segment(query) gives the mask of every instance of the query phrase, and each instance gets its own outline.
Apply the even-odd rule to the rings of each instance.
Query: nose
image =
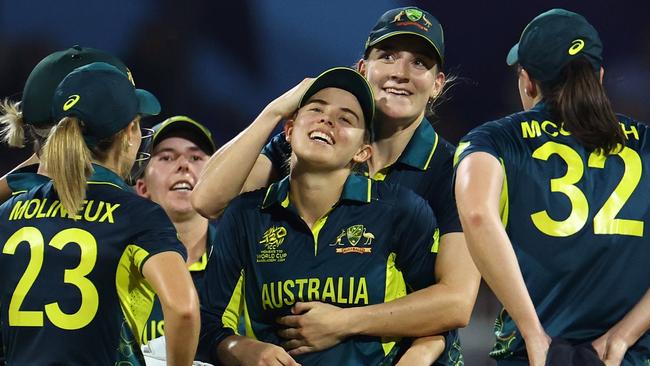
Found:
[[[408,62],[402,58],[395,61],[391,70],[391,78],[400,82],[404,82],[409,80],[409,71]]]
[[[188,158],[184,156],[179,156],[179,157],[177,160],[177,171],[183,171],[181,172],[187,171],[189,170],[189,166],[190,166],[189,162],[189,158]]]
[[[322,115],[319,122],[327,125],[331,127],[334,126],[333,118],[328,114],[327,113]]]

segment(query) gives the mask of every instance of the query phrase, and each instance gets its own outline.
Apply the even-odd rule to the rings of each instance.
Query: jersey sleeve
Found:
[[[142,267],[146,261],[154,255],[164,252],[172,251],[177,252],[186,260],[187,256],[186,249],[179,240],[176,230],[172,223],[162,208],[156,204],[138,197],[134,201],[135,207],[131,208],[130,212],[135,212],[137,216],[131,217],[132,223],[135,233],[131,238],[126,249],[131,251],[131,255],[136,266],[142,272]]]
[[[242,251],[245,245],[242,228],[244,224],[238,215],[239,211],[237,201],[233,201],[226,210],[220,220],[217,230],[217,234],[209,257],[204,280],[204,289],[201,293],[201,330],[197,355],[199,359],[217,364],[216,350],[220,342],[229,336],[236,334],[241,313],[243,309],[243,284],[244,264]]]
[[[455,169],[460,162],[466,157],[472,153],[477,152],[484,152],[493,156],[497,159],[501,159],[503,156],[504,145],[506,141],[503,137],[505,128],[500,121],[493,121],[484,124],[474,129],[461,139],[456,151],[453,164]]]
[[[275,135],[264,147],[260,153],[265,156],[270,160],[275,171],[280,173],[278,177],[283,177],[288,175],[288,161],[291,155],[291,149],[290,144],[286,141],[284,131]]]
[[[412,291],[427,287],[435,282],[434,270],[439,241],[439,231],[436,218],[431,208],[421,197],[410,191],[400,189],[397,202],[398,206],[397,215],[402,230],[396,230],[394,240],[395,246],[394,250],[396,254],[395,265],[402,273],[406,283]]]
[[[452,189],[453,165],[453,159],[455,147],[441,137],[438,146],[431,159],[429,169],[436,173],[431,175],[432,182],[429,186],[429,192],[426,193],[425,197],[435,213],[438,219],[438,224],[442,235],[455,232],[462,232],[462,228],[458,214],[455,200]]]

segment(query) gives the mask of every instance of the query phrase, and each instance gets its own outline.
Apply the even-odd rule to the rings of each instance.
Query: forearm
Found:
[[[195,209],[204,216],[211,218],[217,217],[234,197],[239,195],[256,162],[261,151],[269,136],[282,118],[280,114],[276,113],[271,110],[265,109],[250,126],[221,148],[210,158],[203,171],[196,186],[193,190],[191,200]]]
[[[237,366],[242,363],[241,352],[252,346],[256,341],[248,337],[236,335],[233,335],[226,338],[217,345],[217,355],[219,360],[223,366]]]
[[[445,348],[445,338],[440,335],[422,337],[415,339],[410,347],[400,359],[396,366],[407,365],[431,365],[441,356]]]
[[[614,326],[611,331],[618,337],[624,340],[628,346],[631,346],[637,342],[639,338],[645,334],[650,328],[650,289],[648,289],[640,301],[633,307],[631,311],[626,314],[623,319]]]
[[[200,328],[200,320],[197,312],[179,312],[168,308],[166,312],[164,306],[163,308],[165,323],[165,332],[167,359],[167,365],[181,365],[186,366],[191,364],[194,359],[197,347]]]

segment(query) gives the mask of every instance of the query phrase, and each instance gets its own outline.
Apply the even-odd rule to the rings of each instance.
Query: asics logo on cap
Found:
[[[70,95],[65,103],[64,102],[63,109],[64,111],[68,111],[71,108],[79,101],[80,97],[79,95],[71,95],[71,97]]]
[[[575,55],[583,49],[585,45],[585,42],[581,39],[577,39],[573,41],[572,40],[572,44],[568,51],[568,54],[572,56]]]

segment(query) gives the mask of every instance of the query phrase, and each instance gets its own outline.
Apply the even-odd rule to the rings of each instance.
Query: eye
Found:
[[[340,120],[347,124],[352,124],[351,120],[347,117],[340,117]]]
[[[190,157],[190,160],[194,162],[203,160],[203,157],[199,155],[194,155]]]
[[[159,155],[158,160],[163,161],[170,161],[172,160],[172,156],[168,154],[162,154],[164,155]]]

